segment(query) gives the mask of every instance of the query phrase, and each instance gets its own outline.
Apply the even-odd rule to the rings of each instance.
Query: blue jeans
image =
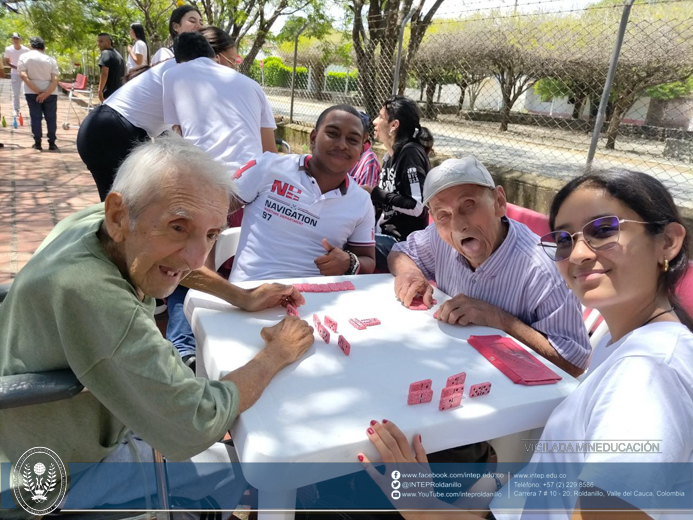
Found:
[[[42,117],[46,120],[48,143],[54,145],[56,140],[57,120],[57,95],[49,95],[41,104],[36,100],[37,94],[25,94],[26,99],[30,114],[32,134],[36,144],[41,144],[42,134]]]
[[[179,285],[167,299],[168,314],[167,339],[171,341],[182,357],[196,354],[196,342],[190,325],[184,313],[184,301],[188,291],[186,287]]]
[[[379,234],[375,234],[376,260],[376,269],[381,272],[389,272],[387,261],[387,258],[392,248],[397,242],[395,238],[389,235]]]

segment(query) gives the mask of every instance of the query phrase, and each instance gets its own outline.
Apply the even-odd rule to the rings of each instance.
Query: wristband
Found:
[[[350,257],[350,265],[348,270],[343,274],[348,275],[353,275],[357,274],[360,267],[360,263],[358,257],[354,253],[350,251],[346,251]]]

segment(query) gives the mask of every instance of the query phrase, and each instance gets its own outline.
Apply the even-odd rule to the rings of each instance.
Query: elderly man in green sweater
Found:
[[[50,448],[66,463],[128,460],[130,450],[122,448],[128,430],[172,460],[184,460],[203,452],[223,437],[239,414],[254,404],[277,371],[299,359],[313,343],[313,329],[305,322],[292,316],[261,332],[267,347],[246,365],[215,382],[196,377],[182,361],[172,344],[162,337],[153,319],[154,299],[165,297],[191,272],[201,267],[225,224],[233,185],[226,171],[202,151],[178,137],[166,137],[140,146],[125,160],[104,203],[85,209],[59,223],[18,276],[0,310],[0,376],[70,368],[89,391],[72,398],[52,403],[0,411],[0,462],[15,462],[27,449],[38,446]],[[223,291],[210,285],[209,291],[248,312],[287,303],[300,305],[306,302],[293,287],[270,283],[247,291],[224,282]]]

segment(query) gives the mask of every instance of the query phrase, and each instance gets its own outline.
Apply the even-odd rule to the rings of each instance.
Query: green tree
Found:
[[[415,7],[413,0],[348,0],[347,4],[353,18],[352,39],[359,75],[359,83],[367,113],[373,116],[378,112],[383,101],[391,94],[399,29],[406,16],[413,10],[414,14],[411,19],[408,45],[403,55],[400,70],[400,80],[399,91],[403,92],[405,88],[409,62],[414,60],[419,47],[435,13],[442,4],[444,0],[435,0],[428,12],[424,13],[424,0],[420,0]]]
[[[322,93],[325,77],[325,69],[330,65],[347,65],[351,64],[350,51],[350,43],[343,34],[333,31],[320,37],[308,36],[300,36],[298,41],[297,58],[297,63],[311,70],[311,83],[316,94]],[[277,50],[278,55],[283,58],[285,63],[293,64],[294,41],[290,40],[280,44]]]

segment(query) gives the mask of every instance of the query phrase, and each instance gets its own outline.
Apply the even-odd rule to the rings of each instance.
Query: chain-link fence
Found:
[[[295,122],[313,124],[321,111],[332,103],[349,102],[375,117],[384,99],[396,91],[418,101],[424,117],[422,124],[430,129],[435,139],[434,152],[445,157],[472,154],[491,166],[565,179],[584,172],[596,123],[604,122],[593,152],[593,167],[621,167],[645,171],[665,182],[681,205],[693,207],[693,2],[659,0],[632,6],[599,4],[582,10],[545,14],[510,12],[467,11],[458,19],[434,20],[417,49],[411,49],[409,28],[403,31],[403,56],[397,65],[397,35],[379,46],[372,56],[342,50],[351,38],[298,39],[296,72],[292,88],[294,42],[264,51],[272,57],[254,63],[247,72],[263,85],[275,113]],[[618,58],[608,95],[603,92],[614,54]],[[616,55],[620,23],[625,28],[621,50]],[[400,73],[398,85],[392,87],[397,68]]]

